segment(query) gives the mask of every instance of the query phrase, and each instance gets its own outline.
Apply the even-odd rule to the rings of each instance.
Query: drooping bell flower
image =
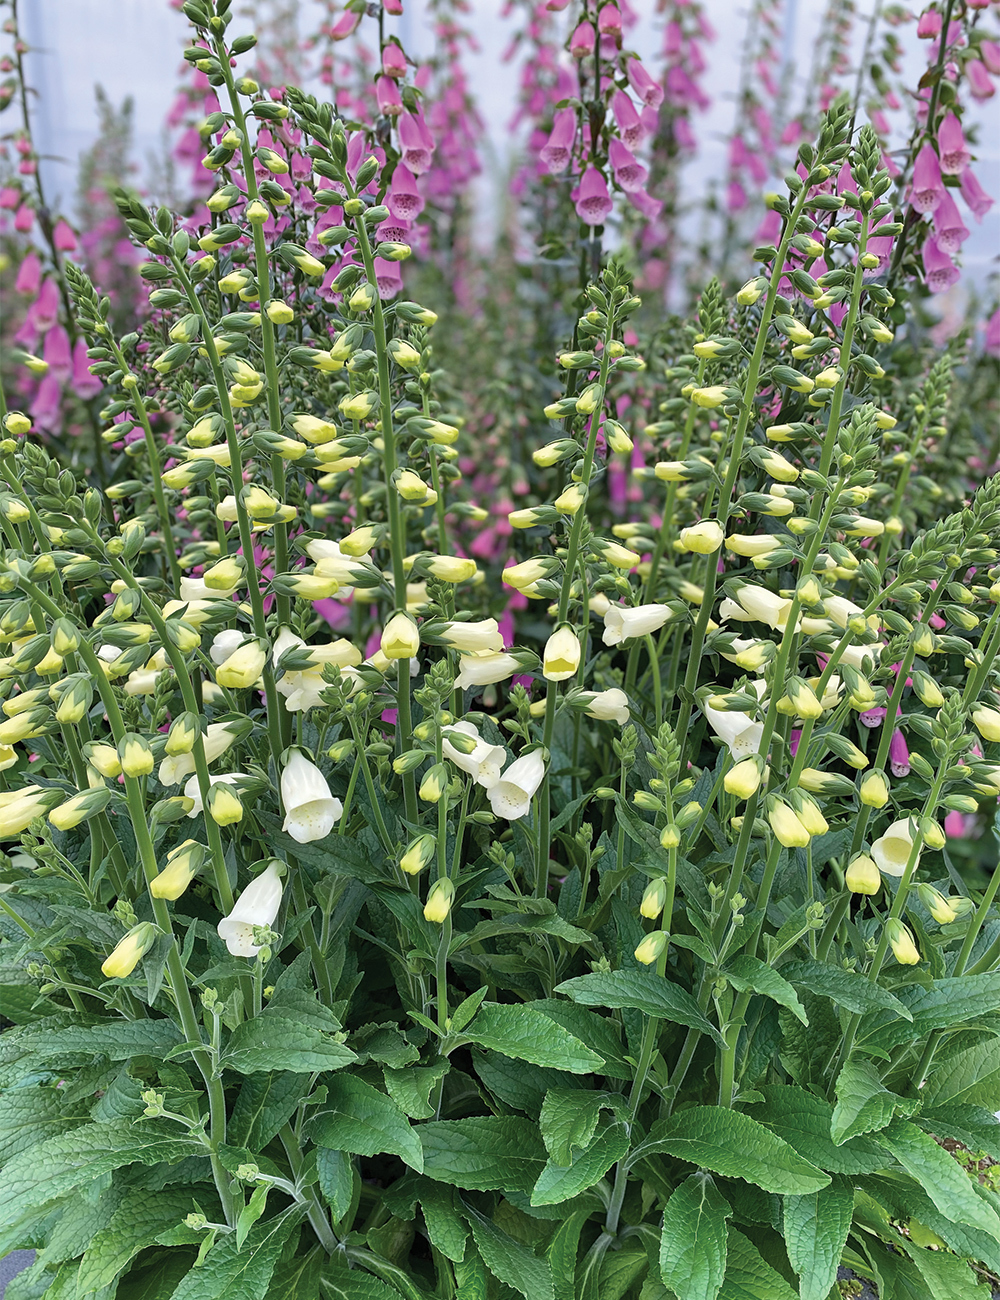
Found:
[[[60,218],[53,229],[53,240],[55,248],[59,251],[70,252],[77,250],[77,240],[75,234],[65,219]]]
[[[325,779],[318,767],[296,749],[292,753],[282,773],[280,783],[281,799],[285,814],[282,830],[300,844],[308,843],[325,838],[342,815],[343,807],[341,801],[333,796]]]
[[[622,38],[622,15],[616,3],[607,3],[600,11],[598,15],[598,32],[602,38],[612,38],[617,44]]]
[[[646,135],[645,127],[629,95],[624,90],[616,90],[612,97],[611,106],[622,142],[630,149],[636,148],[642,141]]]
[[[383,0],[383,8],[386,13],[395,16],[399,16],[403,14],[403,5],[402,0]]]
[[[940,168],[943,173],[952,174],[961,173],[968,165],[971,160],[971,154],[967,148],[961,124],[954,112],[949,112],[942,121],[938,131],[938,147],[940,154]]]
[[[386,203],[392,216],[396,219],[407,223],[416,219],[424,209],[425,202],[417,186],[416,177],[405,163],[399,162],[394,170],[391,184],[386,197]]]
[[[1000,75],[1000,45],[996,41],[983,39],[979,45],[980,56],[988,71],[994,75]]]
[[[344,40],[350,37],[359,25],[361,17],[360,13],[348,10],[343,13],[339,19],[327,29],[327,34],[330,39],[335,42]]]
[[[663,207],[663,201],[655,198],[647,193],[644,189],[641,188],[628,194],[630,203],[640,211],[647,221],[654,221],[659,217]]]
[[[622,189],[629,193],[642,189],[648,176],[648,169],[641,165],[624,143],[613,136],[609,145],[609,160],[615,180]]]
[[[32,249],[24,257],[19,268],[14,287],[16,292],[27,295],[34,295],[38,293],[41,283],[41,264],[39,255]]]
[[[577,129],[576,113],[572,108],[566,108],[557,111],[554,116],[552,130],[539,155],[541,161],[550,174],[554,175],[564,170],[571,160]]]
[[[59,294],[55,280],[48,278],[43,280],[38,295],[30,310],[33,325],[39,333],[46,333],[55,325],[58,319],[59,303]]]
[[[984,347],[987,353],[994,356],[1000,356],[1000,308],[992,314],[985,327]]]
[[[263,872],[249,883],[237,900],[230,914],[219,922],[217,928],[220,937],[224,940],[231,955],[255,958],[261,947],[253,942],[254,927],[270,927],[276,918],[281,905],[282,883],[278,863],[272,861]]]
[[[970,209],[979,223],[993,205],[994,201],[983,189],[971,168],[967,167],[962,172],[960,176],[960,187],[963,199]]]
[[[73,362],[69,340],[66,330],[59,324],[51,326],[46,336],[43,358],[48,364],[51,375],[61,384],[66,382],[72,374]]]
[[[383,75],[376,78],[376,96],[379,113],[388,116],[398,116],[404,109],[397,82],[390,76]]]
[[[396,262],[380,257],[375,257],[374,266],[376,281],[380,299],[386,300],[390,299],[403,290],[403,283],[400,264]]]
[[[383,48],[382,55],[382,68],[385,75],[397,78],[405,77],[407,65],[405,54],[401,47],[393,41],[389,41]]]
[[[940,35],[942,27],[942,16],[936,9],[928,9],[919,17],[916,34],[919,39],[933,39]]]
[[[72,388],[77,395],[85,400],[98,394],[103,386],[101,380],[90,373],[86,339],[79,337],[74,345],[73,356]]]
[[[964,224],[956,204],[949,191],[945,190],[933,214],[933,224],[938,247],[949,254],[957,253],[970,233]]]
[[[15,216],[14,227],[19,233],[29,233],[34,225],[35,215],[31,206],[26,203],[22,203]]]
[[[416,177],[428,170],[432,165],[435,142],[422,116],[405,112],[399,115],[398,130],[403,162]]]
[[[569,51],[572,57],[579,60],[586,58],[593,52],[596,37],[592,24],[584,19],[577,27],[572,34],[569,45]]]
[[[922,257],[926,284],[931,293],[940,293],[945,291],[960,278],[960,272],[946,252],[940,248],[934,235],[929,235],[925,241],[922,251]]]
[[[542,750],[537,749],[517,759],[488,791],[488,795],[493,815],[509,820],[521,819],[530,811],[531,801],[545,775],[545,762]]]
[[[980,102],[987,100],[995,94],[995,87],[984,63],[980,60],[973,60],[965,66],[969,87],[969,91],[973,98]]]
[[[912,205],[918,212],[925,213],[932,212],[936,207],[944,191],[939,162],[933,147],[929,142],[925,142],[918,154],[914,166],[911,200]]]
[[[586,169],[581,179],[575,203],[576,211],[581,221],[590,226],[602,225],[613,208],[613,201],[609,193],[605,178],[597,168],[592,165]]]
[[[659,108],[663,101],[664,95],[663,87],[652,77],[637,58],[633,58],[629,62],[626,69],[629,84],[645,105],[655,110]]]
[[[908,746],[903,732],[897,728],[893,732],[890,742],[889,751],[889,757],[892,774],[897,777],[903,777],[909,774],[910,768],[910,763]]]

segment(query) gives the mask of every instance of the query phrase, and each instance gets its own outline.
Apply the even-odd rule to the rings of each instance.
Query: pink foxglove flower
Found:
[[[61,325],[55,324],[49,328],[46,337],[43,358],[49,365],[50,372],[60,384],[66,382],[72,374],[73,361],[68,334]]]
[[[993,205],[994,201],[983,189],[971,168],[966,168],[960,175],[960,186],[963,199],[970,209],[979,223]]]
[[[609,147],[609,161],[617,184],[624,190],[629,193],[642,189],[648,176],[648,170],[638,162],[632,153],[622,141],[612,137]]]
[[[636,148],[642,141],[646,134],[645,126],[629,95],[624,90],[616,90],[612,97],[611,106],[621,138],[625,145],[631,149]]]
[[[374,267],[376,275],[376,282],[380,298],[384,300],[392,298],[403,289],[403,285],[400,264],[377,256],[374,260]]]
[[[45,279],[42,283],[38,296],[31,309],[31,314],[34,326],[40,333],[44,333],[52,328],[58,320],[59,302],[58,288],[54,279]]]
[[[382,53],[382,68],[384,74],[396,78],[405,77],[407,67],[406,56],[402,48],[393,41],[389,41],[384,47]]]
[[[914,166],[911,200],[912,206],[920,213],[932,212],[936,207],[944,191],[938,159],[933,147],[929,142],[925,142],[918,154]]]
[[[935,235],[939,248],[950,254],[957,253],[970,232],[965,226],[956,204],[949,191],[946,189],[933,215],[933,220]]]
[[[403,5],[402,0],[383,0],[383,7],[386,13],[395,16],[399,16],[403,14]]]
[[[994,75],[1000,75],[1000,44],[992,40],[982,40],[979,46],[980,56],[988,71]]]
[[[403,161],[412,173],[418,176],[431,167],[435,146],[433,138],[422,117],[404,112],[399,117],[398,129]]]
[[[360,22],[361,14],[348,10],[343,13],[339,19],[327,29],[327,35],[333,41],[342,41],[352,36]]]
[[[980,102],[990,98],[995,94],[995,87],[984,63],[980,60],[972,60],[966,67],[966,73],[969,85],[969,91],[973,98]]]
[[[940,35],[942,27],[942,20],[941,15],[937,10],[929,9],[918,19],[917,36],[921,39],[932,39]]]
[[[80,397],[86,400],[100,392],[103,386],[101,380],[90,373],[86,340],[81,336],[74,345],[73,356],[72,389]]]
[[[960,278],[960,272],[946,252],[941,249],[933,235],[929,235],[923,244],[922,255],[926,284],[931,293],[940,293],[945,291]]]
[[[593,52],[596,38],[593,26],[589,21],[583,20],[575,29],[569,42],[569,52],[574,59],[585,59]]]
[[[938,133],[938,146],[940,153],[940,167],[942,172],[949,174],[960,174],[968,165],[971,160],[971,154],[967,148],[961,124],[956,115],[950,111],[941,123]]]
[[[77,239],[72,229],[64,219],[60,218],[53,231],[53,240],[55,247],[58,251],[73,252],[77,247]]]
[[[38,293],[41,282],[41,264],[38,254],[32,249],[26,255],[20,265],[14,287],[16,292],[32,296]]]
[[[549,172],[554,175],[564,170],[570,161],[577,131],[576,112],[571,108],[565,108],[557,111],[554,116],[552,132],[540,152],[540,160]]]
[[[644,104],[654,109],[658,109],[663,102],[664,94],[663,88],[648,72],[637,58],[633,58],[629,62],[626,69],[628,79],[633,91],[637,94]]]
[[[15,229],[20,233],[30,233],[34,224],[34,212],[30,205],[26,203],[22,203],[15,216],[14,225]]]
[[[402,100],[397,82],[391,76],[383,75],[376,78],[376,96],[379,113],[388,116],[398,116],[403,110]]]
[[[407,165],[402,162],[397,164],[393,174],[391,186],[386,196],[386,203],[393,218],[406,222],[414,221],[424,209],[424,200],[418,189],[416,178]]]
[[[622,40],[622,15],[616,3],[608,3],[600,11],[598,17],[598,32],[603,37],[612,37],[617,43]]]
[[[892,774],[897,777],[903,777],[909,774],[910,768],[909,752],[907,743],[901,730],[896,729],[891,736],[889,750],[889,757]]]
[[[984,347],[987,353],[994,356],[1000,356],[1000,308],[992,314],[985,327]]]
[[[576,211],[581,221],[590,226],[602,225],[613,209],[613,201],[609,193],[605,178],[597,168],[591,165],[586,170],[582,176],[575,203]]]

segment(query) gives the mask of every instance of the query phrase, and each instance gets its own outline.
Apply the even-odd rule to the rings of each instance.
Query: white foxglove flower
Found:
[[[295,749],[283,770],[280,783],[281,798],[285,813],[282,829],[300,844],[316,841],[328,835],[343,812],[343,806],[340,800],[332,796],[328,785],[320,770],[299,751]]]
[[[493,653],[503,652],[504,644],[497,620],[492,618],[473,622],[450,622],[438,629],[437,636],[447,645],[464,653],[488,652]]]
[[[461,770],[472,776],[477,783],[487,790],[496,785],[507,758],[506,750],[500,745],[492,745],[481,738],[474,724],[464,721],[442,729],[442,747],[444,755]],[[469,753],[464,753],[452,744],[450,738],[455,732],[475,740],[475,748]]]
[[[514,761],[488,793],[493,814],[508,820],[516,820],[524,817],[529,813],[531,800],[545,775],[545,763],[542,750],[534,750]]]
[[[462,655],[460,661],[460,671],[455,681],[456,688],[461,689],[492,684],[506,680],[521,670],[521,663],[513,655],[505,653],[480,655]]]
[[[197,769],[192,752],[172,756],[168,755],[161,761],[158,773],[159,782],[164,785],[176,785]],[[203,743],[206,761],[209,764],[226,752],[238,737],[225,723],[214,723],[208,725],[203,738]]]
[[[742,712],[718,710],[712,707],[707,699],[702,706],[705,717],[711,728],[729,748],[734,761],[738,761],[757,753],[763,734],[763,724],[754,720],[747,714]],[[752,684],[759,699],[762,695],[766,685],[763,681],[758,680]]]
[[[211,587],[202,579],[193,577],[181,576],[180,581],[179,597],[181,602],[208,601],[229,598],[240,584],[238,582],[228,589],[219,589]]]
[[[871,855],[881,872],[892,877],[902,877],[911,853],[915,836],[911,819],[899,819],[891,824],[879,839],[871,845]]]
[[[329,684],[323,679],[323,668],[328,663],[344,669],[352,668],[361,663],[362,653],[349,641],[343,638],[329,644],[308,646],[312,665],[305,670],[285,670],[275,684],[278,691],[285,699],[285,707],[289,712],[306,711],[323,703],[322,694]],[[283,654],[294,647],[306,649],[306,642],[286,628],[282,628],[275,641],[273,649],[273,661],[276,666]]]
[[[214,637],[208,654],[214,664],[221,665],[248,639],[245,633],[236,628],[220,630]]]
[[[198,816],[204,810],[197,773],[189,778],[184,787],[183,794],[185,798],[193,800],[193,806],[186,816],[192,819]],[[241,773],[230,773],[209,777],[209,786],[219,783],[234,785],[238,783]]]
[[[739,604],[751,618],[765,623],[774,629],[784,630],[793,605],[792,599],[783,598],[767,589],[750,584],[746,584],[740,587],[737,598]]]
[[[589,716],[599,720],[613,721],[623,726],[628,722],[630,715],[627,694],[619,688],[611,688],[604,691],[593,693],[587,692],[578,697],[586,702],[586,712]]]
[[[564,681],[575,675],[579,667],[581,655],[581,648],[578,635],[572,627],[564,625],[551,634],[547,640],[543,654],[543,676],[550,681]]]
[[[282,897],[282,885],[278,863],[272,862],[263,872],[249,883],[236,902],[231,913],[220,921],[217,928],[220,937],[224,940],[231,955],[252,958],[260,951],[260,946],[253,943],[253,931],[255,926],[271,926],[278,914]]]
[[[669,606],[665,604],[648,603],[632,608],[612,604],[604,614],[605,631],[602,638],[605,645],[614,646],[627,639],[644,636],[660,629],[670,618],[673,612]]]

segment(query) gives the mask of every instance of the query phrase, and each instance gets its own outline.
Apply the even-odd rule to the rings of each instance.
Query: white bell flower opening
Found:
[[[260,946],[253,943],[253,931],[255,926],[271,926],[278,914],[282,897],[282,884],[278,864],[273,862],[263,872],[249,883],[236,902],[231,913],[219,922],[217,928],[220,937],[224,940],[231,955],[252,958],[260,951]]]
[[[673,612],[669,606],[664,604],[650,603],[631,608],[611,604],[604,615],[605,630],[603,636],[603,644],[611,646],[616,645],[627,639],[644,636],[660,629],[670,618]]]
[[[444,755],[461,770],[472,776],[475,781],[487,791],[492,789],[500,779],[501,771],[507,759],[507,753],[503,746],[490,744],[481,738],[476,727],[471,722],[463,721],[442,729],[442,747]],[[471,753],[463,753],[450,742],[449,735],[456,733],[475,739],[475,747]]]
[[[747,714],[740,712],[719,710],[712,707],[706,698],[703,707],[703,712],[711,728],[729,748],[735,762],[757,753],[763,734],[763,724],[754,720]],[[759,699],[762,695],[766,685],[761,679],[752,684]]]
[[[531,800],[545,775],[545,762],[541,750],[534,750],[516,760],[489,791],[489,798],[493,814],[508,820],[517,820],[529,814]]]
[[[902,877],[911,853],[915,836],[911,818],[896,820],[886,830],[871,846],[871,856],[883,874],[897,878]]]
[[[280,783],[281,798],[285,813],[282,829],[301,845],[327,837],[342,814],[343,808],[341,801],[333,796],[325,779],[317,766],[311,762],[299,751],[295,749],[282,772]]]

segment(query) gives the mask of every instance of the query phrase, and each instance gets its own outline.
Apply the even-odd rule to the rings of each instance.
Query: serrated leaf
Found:
[[[567,1166],[572,1163],[575,1154],[588,1146],[596,1129],[600,1111],[605,1107],[621,1112],[624,1104],[622,1098],[605,1092],[570,1089],[550,1089],[546,1094],[539,1118],[540,1130],[552,1164]]]
[[[719,1031],[707,1018],[692,995],[679,986],[651,971],[620,970],[611,972],[598,972],[566,980],[557,987],[557,991],[588,1007],[597,1006],[615,1009],[632,1008],[653,1016],[694,1028],[711,1037],[722,1047],[725,1043]]]
[[[328,1093],[327,1102],[309,1122],[309,1134],[318,1145],[367,1157],[387,1152],[397,1155],[418,1172],[423,1171],[423,1153],[417,1133],[410,1125],[405,1115],[392,1099],[358,1078],[350,1075],[335,1075],[327,1081]]]
[[[616,1252],[609,1251],[603,1258],[598,1279],[598,1289],[601,1300],[620,1300],[642,1273],[649,1269],[649,1259],[644,1249],[638,1245],[631,1249],[627,1247]]]
[[[229,1233],[218,1239],[200,1266],[189,1271],[174,1291],[172,1300],[263,1300],[286,1241],[301,1219],[303,1212],[297,1204],[277,1217],[256,1224],[251,1230],[241,1250],[237,1248],[236,1233]]]
[[[234,1106],[227,1132],[230,1143],[256,1150],[262,1150],[293,1115],[308,1089],[308,1079],[301,1074],[285,1071],[249,1075],[242,1084]]]
[[[691,1175],[673,1191],[665,1206],[659,1252],[660,1269],[664,1283],[680,1296],[693,1300],[715,1300],[722,1285],[726,1269],[728,1234],[726,1220],[731,1214],[730,1206],[718,1190],[710,1174],[699,1172]]]
[[[179,1283],[192,1266],[196,1252],[182,1248],[169,1248],[144,1254],[142,1260],[119,1282],[115,1292],[116,1300],[170,1300]]]
[[[170,1187],[159,1191],[134,1189],[115,1211],[108,1225],[93,1237],[81,1261],[78,1282],[79,1294],[84,1295],[110,1285],[144,1247],[151,1246],[159,1234],[174,1226],[195,1208],[192,1189],[183,1187]]]
[[[423,1148],[424,1171],[428,1177],[468,1190],[493,1190],[511,1187],[529,1192],[547,1161],[537,1125],[518,1117],[475,1117],[466,1119],[428,1122],[417,1129]]]
[[[795,1293],[781,1275],[765,1262],[754,1245],[740,1232],[730,1229],[729,1234],[726,1274],[719,1295],[719,1300],[797,1300]]]
[[[898,998],[912,1014],[912,1023],[902,1020],[896,1012],[884,1011],[865,1017],[859,1029],[858,1043],[872,1041],[881,1051],[891,1051],[895,1046],[913,1039],[922,1038],[935,1029],[953,1028],[965,1021],[981,1015],[988,1009],[1000,1005],[1000,971],[974,975],[955,976],[932,981],[930,987],[916,984],[900,989]]]
[[[553,1280],[554,1300],[577,1300],[575,1292],[575,1277],[580,1237],[584,1225],[593,1211],[587,1208],[575,1211],[559,1225],[548,1246],[547,1253]]]
[[[328,1267],[322,1273],[323,1288],[320,1294],[332,1300],[400,1300],[400,1292],[394,1288],[368,1274],[356,1269],[348,1271],[343,1269],[334,1270]]]
[[[490,1274],[474,1246],[469,1248],[463,1261],[455,1266],[454,1270],[457,1287],[456,1300],[488,1300],[490,1284]]]
[[[699,1106],[678,1113],[667,1120],[654,1123],[646,1140],[632,1151],[629,1164],[656,1152],[665,1152],[723,1176],[741,1178],[766,1190],[781,1194],[804,1194],[829,1185],[830,1177],[800,1156],[788,1143],[745,1114],[720,1106]]]
[[[1000,1110],[1000,1039],[992,1036],[972,1045],[939,1052],[931,1072],[922,1089],[922,1096],[926,1105],[938,1105],[954,1102],[984,1106],[992,1110]]]
[[[541,1173],[531,1193],[531,1205],[550,1205],[570,1200],[596,1183],[612,1165],[623,1158],[629,1149],[629,1138],[625,1125],[616,1120],[609,1120],[598,1131],[590,1145],[577,1154],[569,1166],[558,1164],[550,1159]]]
[[[902,1098],[886,1089],[874,1067],[864,1058],[845,1062],[838,1076],[835,1087],[837,1102],[832,1114],[830,1131],[834,1142],[839,1145],[858,1135],[876,1131],[888,1125],[896,1114],[911,1115],[919,1106],[919,1102]]]
[[[162,1056],[171,1047],[181,1041],[182,1036],[173,1022],[167,1019],[120,1020],[89,1025],[74,1025],[60,1029],[38,1032],[36,1027],[19,1040],[19,1055],[54,1061],[77,1055],[90,1057],[100,1055],[113,1061],[126,1060],[138,1055]]]
[[[302,1074],[338,1070],[357,1060],[356,1054],[316,1027],[279,1016],[260,1015],[240,1024],[232,1033],[221,1058],[221,1066],[245,1074],[278,1070]]]
[[[532,1002],[532,1007],[560,1025],[600,1055],[606,1061],[602,1071],[606,1076],[631,1081],[635,1070],[624,1061],[622,1048],[620,1027],[615,1020],[588,1010],[575,1002],[563,999],[544,999]]]
[[[468,1232],[459,1212],[457,1195],[452,1187],[424,1178],[419,1181],[418,1195],[428,1236],[433,1246],[454,1263],[461,1262],[465,1255]]]
[[[945,1251],[923,1249],[904,1239],[900,1238],[900,1244],[907,1252],[920,1273],[927,1288],[927,1293],[935,1300],[991,1300],[993,1289],[986,1282],[981,1283],[967,1261],[955,1257]]]
[[[397,1104],[410,1118],[420,1120],[430,1118],[434,1113],[434,1108],[430,1103],[430,1094],[450,1067],[448,1061],[441,1061],[432,1066],[424,1067],[411,1066],[404,1069],[383,1068],[383,1077],[389,1094]]]
[[[891,1126],[878,1134],[877,1139],[921,1186],[943,1215],[954,1222],[974,1226],[1000,1240],[1000,1219],[992,1208],[976,1194],[965,1171],[952,1156],[913,1123],[898,1118]]]
[[[319,1248],[315,1248],[306,1255],[295,1256],[289,1263],[282,1261],[276,1270],[267,1293],[267,1300],[315,1300],[321,1293],[320,1279],[324,1254]]]
[[[554,1300],[552,1276],[548,1261],[537,1256],[529,1249],[504,1233],[492,1222],[467,1205],[464,1209],[481,1257],[493,1275],[529,1300]]]
[[[322,1146],[316,1146],[316,1166],[321,1191],[331,1210],[334,1220],[341,1220],[349,1209],[353,1197],[355,1173],[353,1162],[347,1152],[331,1150]]]
[[[484,1002],[464,1032],[465,1037],[482,1047],[546,1068],[560,1069],[574,1074],[587,1074],[602,1071],[604,1060],[584,1045],[581,1041],[543,1014],[524,1004],[509,1005]]]
[[[5,1090],[0,1095],[0,1166],[36,1143],[86,1123],[87,1113],[65,1114],[62,1095],[52,1086],[29,1085]]]
[[[940,1107],[926,1108],[914,1117],[914,1122],[926,1131],[937,1137],[948,1137],[960,1142],[973,1152],[984,1151],[996,1161],[1000,1161],[1000,1120],[995,1113],[982,1107],[962,1105],[948,1105]]]
[[[809,1195],[784,1198],[783,1219],[783,1233],[790,1262],[800,1279],[800,1300],[826,1300],[837,1279],[837,1271],[852,1223],[854,1199],[853,1189],[847,1180],[835,1178],[831,1186]]]
[[[768,997],[791,1011],[804,1025],[808,1025],[808,1017],[793,987],[782,975],[759,959],[744,953],[737,956],[722,972],[728,981],[739,991],[749,990]]]
[[[886,1166],[884,1151],[871,1139],[857,1137],[840,1145],[834,1143],[831,1134],[833,1107],[823,1099],[796,1087],[775,1084],[761,1086],[759,1091],[764,1100],[751,1106],[752,1117],[765,1124],[787,1142],[802,1156],[818,1167],[832,1173],[855,1175],[871,1173]]]
[[[859,974],[828,963],[810,960],[803,960],[781,966],[781,974],[790,983],[800,985],[816,995],[823,996],[852,1012],[861,1014],[887,1009],[907,1020],[913,1020],[910,1011],[896,996]]]

